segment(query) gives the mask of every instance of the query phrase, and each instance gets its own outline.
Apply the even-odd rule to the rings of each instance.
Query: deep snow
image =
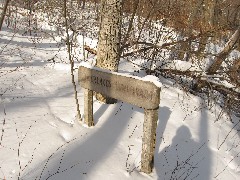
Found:
[[[48,38],[38,38],[37,43],[29,36],[23,36],[21,32],[14,33],[4,27],[0,34],[0,92],[1,96],[0,113],[0,168],[0,179],[40,179],[73,180],[86,179],[90,180],[101,179],[132,179],[136,180],[147,179],[158,179],[162,180],[177,179],[196,179],[200,180],[217,179],[227,180],[240,178],[239,118],[233,116],[232,123],[219,106],[213,104],[211,109],[207,109],[207,103],[200,98],[187,93],[174,86],[170,80],[160,79],[162,86],[157,133],[157,138],[153,173],[147,175],[140,172],[141,149],[143,122],[143,109],[120,101],[113,105],[105,105],[94,100],[94,115],[95,127],[87,128],[80,122],[76,121],[76,109],[72,84],[65,46],[62,44],[59,48],[59,43]],[[138,68],[122,59],[120,63],[119,72],[134,75],[141,77],[145,76],[144,72],[137,73]],[[78,84],[78,97],[80,102],[81,114],[83,111],[83,92]],[[97,40],[86,39],[88,45]],[[74,74],[77,76],[78,63]],[[54,56],[56,63],[51,60]],[[78,58],[82,59],[82,53]]]

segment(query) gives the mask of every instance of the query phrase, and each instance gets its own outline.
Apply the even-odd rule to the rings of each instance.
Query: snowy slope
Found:
[[[232,122],[228,119],[226,114],[222,112],[221,108],[215,105],[209,110],[206,103],[201,99],[172,86],[172,82],[161,78],[162,85],[161,100],[159,112],[159,119],[157,129],[157,139],[153,174],[147,175],[140,172],[141,149],[143,122],[143,109],[122,102],[112,105],[104,105],[94,100],[94,115],[95,127],[87,128],[76,120],[76,110],[72,84],[66,51],[63,45],[59,48],[58,43],[49,39],[39,38],[37,44],[33,43],[31,37],[23,36],[19,33],[13,33],[4,28],[0,33],[0,92],[1,96],[0,111],[0,179],[21,179],[28,180],[37,179],[62,180],[69,179],[74,180],[85,179],[89,180],[102,179],[106,180],[121,179],[152,179],[167,180],[192,179],[203,180],[218,179],[227,180],[240,178],[239,118],[233,117]],[[133,71],[138,69],[122,59],[120,63],[120,72],[133,75],[144,76]],[[80,102],[81,113],[83,111],[83,91],[78,84],[78,95]],[[54,57],[58,62],[47,61]],[[87,38],[89,44],[96,41]]]

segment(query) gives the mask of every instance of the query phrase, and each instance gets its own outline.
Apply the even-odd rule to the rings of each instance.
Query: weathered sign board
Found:
[[[142,80],[133,76],[124,76],[119,73],[115,73],[109,72],[95,68],[90,68],[83,66],[79,66],[79,82],[81,87],[85,88],[84,97],[84,115],[85,123],[89,126],[94,126],[93,115],[93,91],[98,92],[108,97],[114,98],[137,106],[144,108],[144,121],[142,146],[141,167],[141,171],[146,173],[150,173],[152,171],[154,154],[155,142],[156,131],[158,116],[158,112],[160,100],[160,88],[151,82]]]
[[[133,77],[129,77],[118,75],[111,73],[88,68],[80,66],[79,71],[79,80],[80,84],[83,88],[98,92],[110,97],[141,107],[147,109],[155,109],[159,107],[160,92],[160,88],[153,84],[152,82],[140,80]]]

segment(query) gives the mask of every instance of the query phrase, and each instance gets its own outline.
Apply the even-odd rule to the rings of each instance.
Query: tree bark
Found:
[[[216,0],[205,0],[204,5],[205,5],[204,16],[205,21],[206,25],[207,25],[211,28],[213,28],[213,27],[215,23],[215,14]]]
[[[233,64],[230,68],[229,71],[230,71],[229,75],[231,80],[239,87],[240,87],[240,58],[236,60],[235,60]]]
[[[5,0],[5,2],[1,16],[0,23],[0,32],[3,24],[3,23],[6,13],[8,5],[11,0]]]
[[[238,43],[237,50],[240,51],[240,39],[239,37]]]
[[[120,46],[121,26],[122,4],[122,0],[101,0],[100,11],[100,28],[98,42],[97,55],[97,59],[96,66],[100,68],[107,69],[111,71],[118,71],[118,66],[120,58]],[[115,103],[116,101],[111,98],[104,97],[103,95],[99,94],[95,95],[99,101],[106,103]]]
[[[204,52],[206,47],[207,41],[208,43],[209,36],[207,35],[203,35],[203,36],[199,38],[199,44],[198,49],[195,54],[197,58],[197,61],[200,62],[203,60],[205,54]]]

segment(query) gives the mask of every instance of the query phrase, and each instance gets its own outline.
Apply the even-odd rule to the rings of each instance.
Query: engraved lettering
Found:
[[[129,93],[134,96],[139,97],[139,98],[149,100],[149,99],[151,100],[153,99],[152,94],[153,93],[146,90],[141,89],[136,87],[130,86],[125,85],[117,82],[113,83],[115,84],[117,90],[118,89],[120,91],[124,92]],[[108,86],[107,84],[106,86]],[[105,83],[106,85],[106,82]]]
[[[160,89],[152,84],[148,82],[143,81],[128,77],[123,77],[117,75],[86,68],[84,67],[80,67],[80,71],[83,73],[79,73],[79,77],[80,85],[85,88],[91,90],[98,92],[103,93],[107,96],[131,103],[135,104],[135,105],[149,109],[153,109],[158,107],[159,103],[159,95]]]
[[[106,80],[106,87],[111,87],[111,84],[109,80]]]
[[[111,82],[108,80],[104,79],[100,77],[94,76],[92,76],[88,78],[88,80],[89,78],[92,83],[100,85],[106,87],[111,87]]]

